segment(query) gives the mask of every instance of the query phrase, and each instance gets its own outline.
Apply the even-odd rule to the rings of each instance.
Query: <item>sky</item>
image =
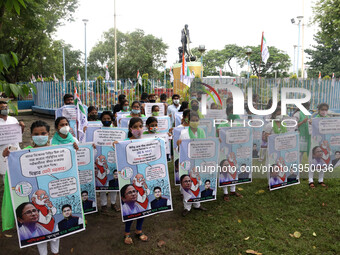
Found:
[[[133,32],[136,28],[144,30],[145,34],[151,34],[163,40],[169,47],[167,51],[167,68],[173,65],[178,59],[178,48],[181,44],[181,31],[185,24],[188,24],[191,42],[190,49],[203,44],[208,51],[214,49],[221,50],[227,44],[236,44],[240,46],[255,46],[260,44],[262,32],[264,33],[268,46],[275,46],[290,55],[293,70],[294,50],[293,45],[298,45],[298,26],[291,23],[291,19],[300,16],[304,16],[304,48],[308,48],[315,43],[313,37],[317,30],[316,25],[311,25],[313,0],[239,0],[235,1],[225,0],[173,0],[169,1],[161,0],[116,0],[116,11],[117,29],[123,32]],[[79,0],[79,7],[74,15],[75,21],[60,27],[55,35],[54,39],[61,39],[75,48],[85,52],[85,36],[83,19],[89,20],[86,26],[86,33],[87,57],[92,47],[102,39],[103,32],[114,27],[114,0]],[[234,72],[239,73],[241,69],[233,63]],[[302,58],[300,49],[299,66],[301,67]],[[301,41],[302,45],[302,26],[301,28]],[[304,53],[304,61],[307,61]]]

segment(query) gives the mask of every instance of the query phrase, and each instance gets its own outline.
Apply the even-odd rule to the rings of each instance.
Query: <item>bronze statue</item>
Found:
[[[182,28],[181,35],[181,39],[182,47],[179,47],[179,58],[180,56],[179,62],[182,62],[182,57],[186,52],[186,57],[187,61],[195,61],[196,59],[196,57],[192,55],[190,48],[190,42],[191,44],[189,30],[187,23],[183,29]]]

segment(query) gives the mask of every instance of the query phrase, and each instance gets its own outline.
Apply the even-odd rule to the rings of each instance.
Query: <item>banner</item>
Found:
[[[145,217],[159,213],[173,210],[170,185],[164,141],[159,138],[154,139],[143,139],[122,141],[115,145],[116,149],[116,156],[120,160],[117,162],[118,176],[121,198],[121,209],[123,222]]]
[[[309,167],[313,167],[317,169],[314,170],[317,171],[321,168],[322,169],[328,169],[330,171],[340,166],[340,118],[335,118],[312,118],[312,143],[310,155],[310,164],[314,166]],[[322,155],[320,160],[317,155],[313,155],[313,149],[319,146],[322,151]]]
[[[76,106],[74,105],[65,105],[60,108],[58,108],[55,112],[55,116],[56,120],[58,117],[64,117],[68,119],[70,127],[70,132],[73,136],[77,138],[77,123],[76,125],[77,115]]]
[[[270,191],[300,183],[299,176],[299,137],[299,133],[295,132],[280,134],[276,134],[268,136],[267,160],[268,164],[267,169],[268,167],[268,182]]]
[[[186,202],[203,202],[217,199],[216,198],[217,180],[217,172],[216,165],[218,164],[219,152],[219,142],[218,138],[209,138],[205,139],[186,139],[181,141],[179,152],[179,176],[185,175],[189,175],[191,182],[191,186],[189,189],[185,189],[181,183],[181,192]]]
[[[253,139],[253,135],[252,128],[248,127],[224,127],[219,130],[220,144],[219,172],[219,187],[248,183],[252,182],[252,157]]]
[[[96,146],[97,152],[94,165],[95,173],[96,191],[99,192],[119,191],[116,161],[115,152],[115,147],[113,147],[113,141],[122,141],[126,139],[128,134],[128,130],[123,128],[115,128],[103,127],[94,131],[93,136],[93,141]]]
[[[146,115],[148,117],[152,116],[152,106],[156,105],[157,106],[159,107],[159,116],[163,116],[166,115],[165,112],[165,108],[163,103],[144,103],[145,116]]]
[[[22,141],[22,130],[20,125],[18,124],[11,124],[7,125],[0,125],[0,145],[8,144],[11,143],[11,144],[16,143],[21,143]]]
[[[62,146],[54,146],[11,152],[8,158],[9,171],[8,172],[11,191],[12,202],[15,213],[19,243],[21,248],[52,240],[58,238],[66,236],[85,230],[83,211],[82,207],[76,153],[72,145],[64,145]]]
[[[79,180],[81,191],[82,204],[84,212],[84,214],[88,214],[92,213],[97,212],[97,207],[95,183],[94,168],[94,151],[92,142],[85,144],[78,144],[79,148],[76,153],[77,155],[77,160],[79,175]]]

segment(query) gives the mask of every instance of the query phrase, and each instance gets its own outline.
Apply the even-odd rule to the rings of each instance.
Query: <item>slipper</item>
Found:
[[[140,240],[144,242],[148,241],[148,237],[142,232],[140,233],[135,233],[136,237],[140,239],[138,240]]]
[[[310,182],[312,183],[309,183],[309,187],[312,189],[316,188],[315,187],[314,182]]]
[[[241,193],[235,192],[230,192],[230,195],[242,198],[244,196],[240,194]]]
[[[128,245],[134,244],[133,243],[133,241],[130,235],[128,234],[129,235],[124,235],[124,243]]]
[[[228,194],[224,194],[224,198],[223,196],[224,201],[229,202],[230,200],[229,195]]]
[[[329,188],[328,187],[324,182],[319,182],[319,186],[320,185],[325,188]]]

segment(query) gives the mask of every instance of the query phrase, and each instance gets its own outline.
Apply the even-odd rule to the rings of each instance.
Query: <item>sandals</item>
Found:
[[[229,202],[230,200],[229,195],[228,194],[224,194],[224,198],[223,196],[224,201]]]
[[[230,195],[238,197],[243,198],[243,195],[239,194],[241,193],[235,192],[230,192]]]
[[[310,182],[312,183],[309,183],[309,187],[312,189],[316,188],[315,187],[314,182]]]
[[[324,188],[328,188],[328,186],[323,182],[319,182],[319,186],[320,185]]]
[[[133,241],[130,235],[131,234],[125,234],[124,237],[124,243],[128,245],[134,244],[133,243]]]
[[[138,233],[135,233],[136,237],[140,240],[144,242],[148,241],[148,236],[147,236],[142,232]]]

